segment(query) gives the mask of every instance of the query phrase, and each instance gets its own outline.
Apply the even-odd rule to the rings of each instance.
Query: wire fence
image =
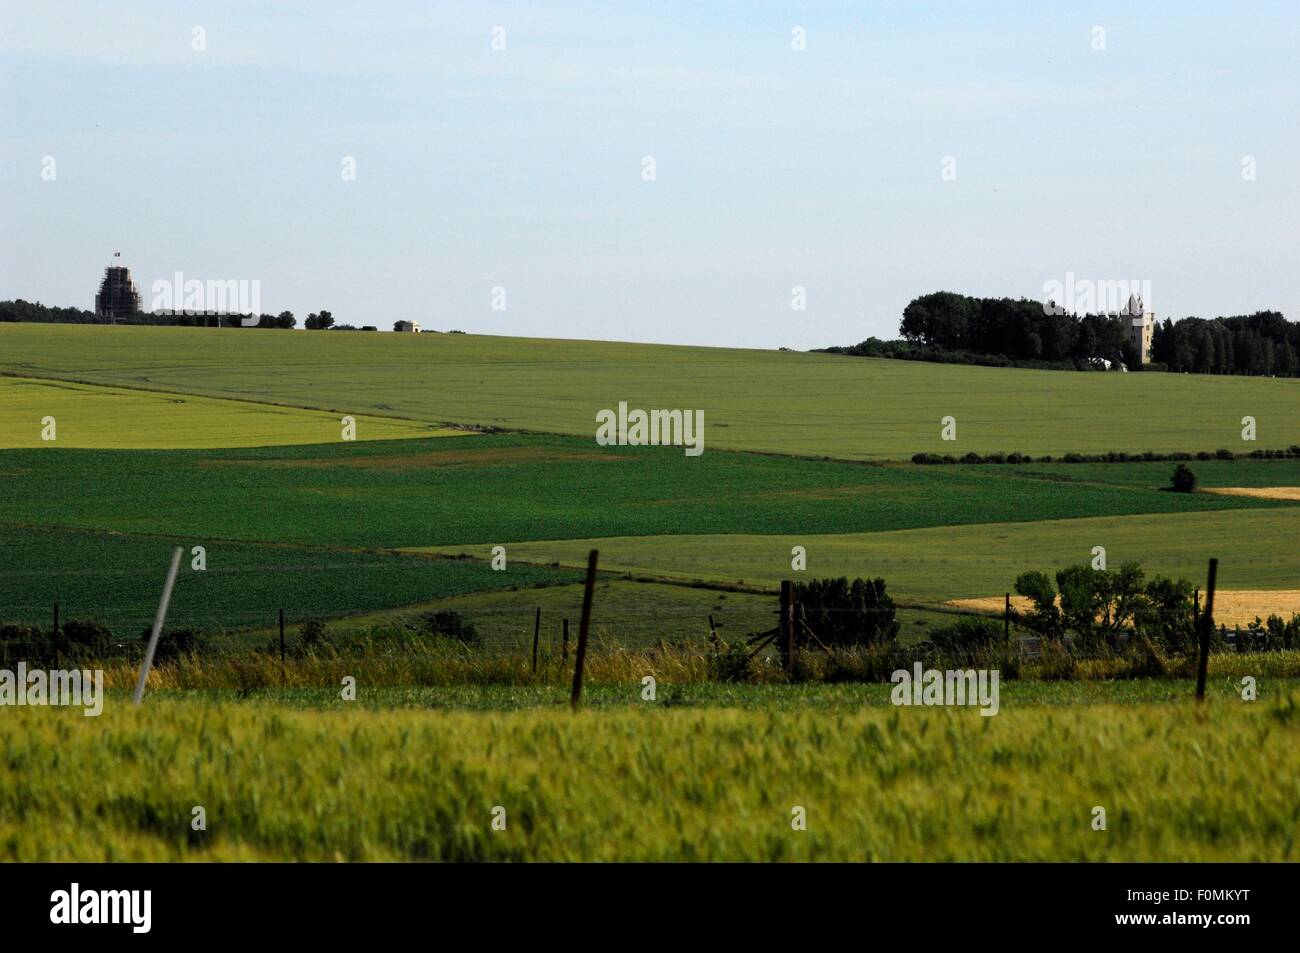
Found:
[[[525,603],[527,593],[515,593],[520,600],[511,604],[407,608],[352,619],[328,610],[306,611],[291,608],[281,612],[252,608],[169,615],[160,646],[161,664],[181,654],[225,661],[258,653],[296,657],[310,651],[386,657],[404,657],[456,648],[487,654],[531,654],[546,658],[567,658],[574,648],[581,599],[574,599],[571,607]],[[781,613],[776,597],[748,595],[739,603],[733,593],[684,590],[682,604],[663,599],[652,605],[594,606],[591,637],[594,650],[707,649],[720,643],[741,642],[776,627]],[[28,618],[43,610],[45,623],[0,624],[0,668],[19,661],[45,666],[77,658],[140,663],[151,620],[142,613],[106,612],[94,607],[15,605],[0,607],[0,619]],[[1086,646],[1073,637],[1049,641],[1013,620],[1006,626],[1008,641],[1024,658],[1038,658],[1051,641],[1079,659],[1112,650]],[[1219,626],[1215,651],[1257,652],[1290,648],[1275,632]],[[904,647],[921,642],[946,619],[995,618],[983,613],[948,611],[938,618],[908,620],[899,641]],[[1132,644],[1132,635],[1121,631],[1112,647],[1123,651]],[[825,606],[818,613],[849,614],[856,610]],[[766,654],[778,654],[775,645]]]

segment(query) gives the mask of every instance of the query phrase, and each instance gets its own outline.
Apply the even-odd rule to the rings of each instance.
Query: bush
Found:
[[[0,650],[5,658],[14,659],[41,660],[54,657],[53,644],[47,633],[37,627],[13,623],[0,623]]]
[[[709,675],[712,680],[723,682],[741,682],[749,680],[752,674],[752,661],[749,646],[742,641],[729,643],[719,640],[714,646],[708,658]]]
[[[888,683],[894,671],[904,668],[910,668],[917,655],[918,647],[906,650],[894,644],[880,643],[875,645],[832,648],[826,653],[822,676],[822,680],[828,683],[847,682]],[[807,655],[822,653],[800,653]]]
[[[1162,678],[1168,674],[1168,667],[1165,658],[1155,643],[1151,639],[1138,635],[1127,653],[1129,664],[1127,675],[1132,678]]]
[[[1175,468],[1171,477],[1172,487],[1175,492],[1186,493],[1191,493],[1194,489],[1196,482],[1196,477],[1189,467],[1180,462]]]
[[[951,624],[937,627],[930,632],[929,643],[937,653],[947,660],[960,663],[973,663],[989,649],[1004,642],[1004,626],[992,618],[977,616],[964,616]]]
[[[207,633],[196,628],[182,627],[177,629],[165,630],[160,634],[154,657],[155,664],[174,661],[185,655],[195,655],[200,653],[207,647],[208,639]],[[141,641],[147,646],[152,630],[146,628],[141,634]]]
[[[1041,571],[1033,570],[1021,574],[1015,581],[1014,588],[1018,594],[1031,600],[1032,608],[1026,613],[1016,613],[1017,621],[1025,625],[1044,638],[1057,639],[1063,634],[1060,610],[1056,604],[1056,590],[1051,578]]]
[[[850,583],[846,577],[794,584],[794,597],[802,609],[804,621],[825,647],[894,643],[901,627],[896,620],[896,609],[892,599],[885,593],[885,581],[880,578],[870,581],[859,578]]]
[[[329,647],[329,635],[326,625],[319,619],[309,619],[299,627],[299,636],[294,648],[294,655],[299,657],[311,653],[319,653]]]
[[[1031,674],[1044,681],[1063,680],[1073,680],[1077,674],[1077,663],[1065,646],[1058,641],[1045,639],[1041,643],[1040,656],[1035,660]]]
[[[61,645],[76,653],[91,657],[102,656],[108,652],[112,642],[112,632],[105,626],[95,621],[71,619],[61,626]]]
[[[481,639],[474,626],[459,612],[452,610],[443,610],[424,615],[418,630],[424,634],[440,637],[448,638],[467,646],[481,646]]]
[[[1149,639],[1165,652],[1178,654],[1195,653],[1197,646],[1197,637],[1192,617],[1193,611],[1192,584],[1186,580],[1172,580],[1162,577],[1155,577],[1145,586],[1144,597],[1134,611],[1135,632],[1142,638]]]

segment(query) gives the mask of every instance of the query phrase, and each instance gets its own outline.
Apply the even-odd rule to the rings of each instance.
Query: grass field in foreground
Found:
[[[594,436],[596,412],[627,400],[630,407],[703,409],[706,446],[861,459],[900,459],[919,451],[942,453],[1009,451],[1057,455],[1070,451],[1180,451],[1281,447],[1300,442],[1300,380],[1147,373],[1105,374],[955,366],[805,353],[476,336],[472,335],[215,331],[210,329],[8,324],[0,326],[0,371],[276,402],[349,413],[391,414],[415,419]],[[1256,417],[1259,444],[1242,444],[1241,417]],[[950,414],[958,420],[957,441],[940,440],[940,419]]]
[[[9,493],[0,503],[0,523],[187,535],[202,540],[232,539],[370,548],[477,543],[485,555],[493,544],[524,540],[689,533],[837,533],[1018,520],[1292,506],[1296,503],[1216,495],[1160,492],[1173,470],[1118,463],[1100,480],[993,466],[871,465],[720,452],[689,460],[671,448],[604,448],[578,438],[492,434],[461,437],[251,449],[160,452],[42,449],[0,452],[0,475]],[[1300,460],[1239,461],[1201,468],[1205,479],[1257,479],[1276,485],[1300,484]]]
[[[1300,708],[1293,697],[1269,702],[1215,704],[1198,719],[1193,703],[1017,708],[987,719],[968,709],[898,708],[832,712],[708,709],[507,712],[299,711],[282,707],[152,699],[140,708],[115,704],[93,719],[75,709],[17,708],[0,720],[0,858],[24,861],[185,860],[822,860],[1285,861],[1297,858],[1300,798]],[[207,831],[190,829],[195,804],[206,809]],[[1107,809],[1107,830],[1091,829],[1096,805]],[[505,810],[506,830],[491,829],[496,806]],[[805,812],[807,830],[791,829],[796,806]]]
[[[0,376],[0,450],[16,448],[101,448],[126,449],[223,448],[340,442],[342,429],[340,415],[238,400],[228,400],[40,379]],[[429,423],[355,414],[356,440],[376,440],[461,434],[465,431],[441,429]],[[45,417],[55,418],[55,440],[49,442],[42,437]]]
[[[335,685],[253,688],[241,693],[239,703],[277,708],[351,710],[359,707],[374,710],[406,709],[498,712],[531,709],[559,711],[570,705],[570,685],[554,677],[538,684],[468,684],[387,686],[362,683],[355,702],[343,702]],[[858,711],[865,707],[892,709],[890,684],[853,682],[746,683],[697,681],[680,683],[660,677],[655,704],[660,708],[761,709],[772,711]],[[1195,695],[1195,679],[1164,678],[1107,680],[1079,679],[1066,680],[1006,679],[1000,683],[1000,710],[1042,705],[1059,706],[1167,703],[1181,706]],[[1272,702],[1300,692],[1300,678],[1271,675],[1254,659],[1218,653],[1212,657],[1206,696],[1214,703],[1240,705],[1241,676],[1250,672],[1257,680],[1258,702]],[[584,685],[583,707],[598,709],[645,708],[640,680],[623,683],[597,681]],[[230,689],[157,688],[150,684],[149,699],[216,703],[231,702]],[[107,705],[129,705],[130,687],[109,691]]]
[[[1185,578],[1203,586],[1208,557],[1219,558],[1218,585],[1226,589],[1300,589],[1300,508],[1287,508],[957,526],[879,533],[765,536],[750,535],[633,537],[516,543],[509,550],[518,560],[581,567],[590,548],[599,548],[601,568],[643,576],[768,586],[799,575],[790,570],[790,549],[797,544],[807,548],[809,576],[883,576],[895,598],[933,602],[1010,591],[1017,575],[1028,569],[1048,570],[1091,561],[1093,546],[1105,546],[1111,568],[1127,560],[1139,560],[1149,577],[1157,574]],[[454,555],[463,547],[433,547]]]

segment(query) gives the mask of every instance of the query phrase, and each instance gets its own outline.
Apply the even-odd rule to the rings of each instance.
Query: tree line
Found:
[[[244,323],[255,316],[251,314],[222,313],[218,314],[175,311],[140,312],[129,317],[118,318],[112,323],[134,325],[204,327],[252,327],[266,329],[294,329],[299,321],[291,311],[285,310],[276,315],[260,314],[255,324]],[[69,307],[53,307],[20,299],[0,301],[0,322],[22,322],[80,324],[101,324],[110,323],[108,319],[92,311]],[[337,324],[330,310],[308,314],[303,326],[309,330],[377,330],[377,326],[369,325],[358,328],[351,325]]]
[[[1213,374],[1292,377],[1300,375],[1300,324],[1289,322],[1280,313],[1269,311],[1246,316],[1222,317],[1208,320],[1194,317],[1185,318],[1175,323],[1167,319],[1155,326],[1152,349],[1153,362],[1173,371]]]
[[[1136,348],[1129,340],[1130,313],[1075,315],[1030,299],[980,298],[949,292],[936,292],[914,298],[904,310],[897,340],[870,338],[857,345],[823,349],[833,353],[955,363],[1028,366],[1061,369],[1091,369],[1104,366],[1101,362],[1122,363],[1129,369],[1220,374],[1300,376],[1300,326],[1274,311],[1210,319],[1193,317],[1155,322],[1150,363],[1142,365]]]

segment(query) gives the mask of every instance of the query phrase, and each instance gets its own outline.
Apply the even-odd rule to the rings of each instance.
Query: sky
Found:
[[[0,296],[89,309],[103,268],[119,250],[150,306],[156,280],[258,281],[262,312],[330,310],[339,322],[388,328],[398,319],[478,333],[800,349],[896,336],[903,307],[932,290],[1041,299],[1049,281],[1148,281],[1149,307],[1161,316],[1240,314],[1270,308],[1300,319],[1300,3],[668,3],[0,2]]]

